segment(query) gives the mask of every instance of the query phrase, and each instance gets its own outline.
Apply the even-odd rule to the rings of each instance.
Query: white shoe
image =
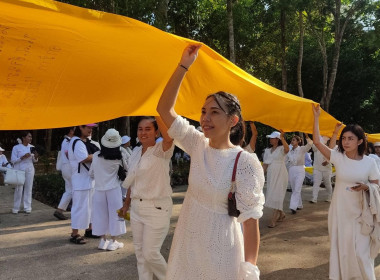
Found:
[[[309,201],[310,203],[315,204],[317,203],[317,200],[313,200],[315,199]]]
[[[12,210],[13,215],[14,214],[18,214],[18,211],[13,209]]]
[[[332,199],[326,199],[325,202],[329,202],[330,204],[331,200]]]
[[[101,238],[100,242],[98,246],[98,249],[102,250],[106,250],[110,242],[109,240]]]
[[[124,246],[125,245],[121,242],[119,242],[115,240],[116,241],[110,241],[109,246],[108,244],[107,250],[112,251],[116,250],[120,248],[123,248]]]

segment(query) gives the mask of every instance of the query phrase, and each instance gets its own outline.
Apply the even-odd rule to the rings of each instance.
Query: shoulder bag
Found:
[[[4,184],[21,186],[24,185],[25,181],[25,171],[9,168],[4,167],[3,166],[2,171],[5,171],[4,180]]]
[[[237,164],[242,151],[240,151],[237,155],[235,160],[232,177],[230,191],[228,195],[228,214],[233,217],[237,217],[240,215],[240,211],[237,208],[235,195],[236,187],[236,181],[235,183]]]

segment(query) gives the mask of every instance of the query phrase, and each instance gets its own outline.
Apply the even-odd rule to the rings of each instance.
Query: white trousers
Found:
[[[332,192],[332,187],[331,182],[332,172],[330,171],[322,171],[316,170],[314,167],[313,176],[313,182],[314,180],[313,187],[313,200],[317,201],[319,190],[323,179],[323,181],[326,187],[326,189],[328,193],[328,200],[331,200]]]
[[[15,185],[14,200],[14,205],[12,211],[12,212],[17,213],[20,209],[21,201],[23,196],[23,201],[24,211],[29,212],[32,210],[31,203],[32,205],[32,194],[33,182],[35,171],[34,167],[30,167],[25,170],[25,181],[24,185],[16,186]]]
[[[95,190],[93,197],[93,201],[92,222],[92,234],[100,236],[108,234],[112,236],[118,236],[126,233],[126,227],[125,223],[124,218],[119,218],[117,212],[123,205],[122,201],[121,192],[120,188],[118,187],[110,190],[102,191]]]
[[[72,186],[71,179],[72,171],[71,167],[69,163],[64,163],[66,164],[63,164],[61,169],[63,180],[64,178],[65,186],[65,191],[62,196],[60,202],[58,206],[58,209],[66,210],[72,198]]]
[[[305,178],[305,171],[304,166],[293,166],[289,168],[289,179],[292,190],[292,196],[291,194],[290,204],[289,208],[293,210],[297,210],[297,208],[303,208],[301,192],[303,184],[303,182]]]
[[[71,218],[71,223],[72,229],[87,229],[91,221],[92,199],[93,194],[94,190],[92,188],[87,190],[73,190],[72,197],[73,203],[72,201]]]
[[[170,224],[170,219],[172,212],[172,201],[170,197],[159,201],[132,199],[131,208],[131,227],[133,235],[133,241],[137,262],[139,280],[153,280],[153,274],[160,280],[164,280],[166,276],[167,264],[160,251],[164,240],[168,232]]]

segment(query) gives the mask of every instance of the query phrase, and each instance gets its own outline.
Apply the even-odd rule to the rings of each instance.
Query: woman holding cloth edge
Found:
[[[128,174],[122,186],[128,189],[127,196],[121,209],[119,216],[124,216],[129,207],[131,207],[130,216],[131,228],[133,236],[133,242],[137,263],[138,274],[140,280],[153,280],[153,275],[160,280],[164,280],[167,268],[167,264],[160,251],[161,247],[168,232],[170,224],[170,219],[172,212],[172,189],[170,185],[169,168],[169,163],[173,154],[174,148],[173,140],[167,134],[167,129],[159,117],[155,118],[151,117],[141,117],[138,126],[137,135],[141,144],[141,146],[135,148],[128,160]],[[155,142],[160,131],[164,141]]]
[[[182,55],[181,61],[174,71],[164,90],[157,107],[158,112],[168,128],[168,133],[191,157],[189,185],[173,239],[168,265],[167,280],[174,279],[178,280],[187,279],[259,279],[259,271],[256,265],[258,256],[260,238],[258,220],[262,215],[264,196],[262,190],[264,182],[264,176],[262,167],[256,155],[243,151],[237,164],[236,179],[236,195],[237,207],[241,215],[236,219],[228,215],[227,208],[227,197],[230,190],[232,172],[236,156],[243,149],[236,143],[230,143],[230,134],[240,133],[240,140],[244,136],[243,129],[244,124],[241,114],[240,104],[236,97],[224,92],[218,92],[207,97],[202,108],[200,123],[202,127],[203,133],[199,132],[184,119],[176,114],[174,108],[180,87],[186,73],[197,57],[200,46],[192,44],[186,47]],[[243,223],[243,237],[240,227],[237,222]]]
[[[329,279],[339,280],[342,279],[362,279],[375,280],[374,263],[374,259],[371,255],[372,248],[372,242],[369,234],[363,234],[363,230],[362,217],[365,215],[363,203],[363,196],[372,188],[379,193],[379,180],[380,174],[378,169],[374,160],[364,155],[366,148],[366,143],[364,131],[359,125],[347,125],[342,131],[338,143],[338,150],[331,149],[325,145],[320,141],[319,122],[319,118],[321,111],[319,105],[312,104],[314,117],[314,130],[313,132],[314,144],[327,160],[329,160],[336,167],[336,181],[332,199],[328,215],[328,223],[330,242],[330,260]]]

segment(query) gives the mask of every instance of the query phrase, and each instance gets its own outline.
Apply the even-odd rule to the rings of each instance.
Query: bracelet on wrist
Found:
[[[181,64],[178,65],[187,71],[189,70],[189,68]]]

